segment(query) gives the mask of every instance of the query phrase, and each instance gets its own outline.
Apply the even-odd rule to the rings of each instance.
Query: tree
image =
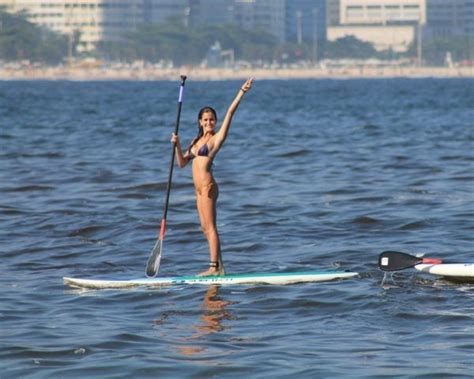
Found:
[[[377,52],[371,43],[362,41],[351,35],[338,39],[334,41],[328,41],[326,44],[326,58],[333,59],[351,58],[354,59],[365,59],[369,58],[376,57],[378,53]]]
[[[423,58],[425,61],[435,65],[445,65],[445,61],[447,53],[451,54],[453,61],[460,61],[467,60],[472,61],[474,57],[474,44],[472,38],[467,36],[463,37],[459,36],[452,36],[454,37],[436,38],[428,39],[423,45]]]
[[[0,59],[8,61],[25,60],[29,60],[34,62],[57,63],[61,61],[67,53],[67,38],[63,36],[33,24],[27,21],[25,13],[13,15],[4,12],[0,12]]]
[[[176,65],[189,64],[198,64],[205,59],[209,49],[218,40],[224,49],[233,49],[236,59],[256,60],[260,59],[267,60],[273,60],[277,43],[273,37],[262,31],[251,31],[242,29],[234,25],[203,26],[183,28],[180,23],[170,20],[167,24],[145,24],[138,27],[136,31],[123,35],[121,42],[104,42],[99,45],[98,54],[108,58],[130,61],[138,59],[156,63],[161,60],[172,60]]]

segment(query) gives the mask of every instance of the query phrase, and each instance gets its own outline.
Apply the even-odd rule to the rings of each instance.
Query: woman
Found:
[[[198,275],[204,276],[213,275],[224,275],[224,268],[221,255],[220,242],[216,224],[216,203],[218,196],[218,187],[212,174],[212,161],[222,146],[227,136],[233,116],[243,96],[252,86],[253,78],[249,78],[241,87],[228,109],[221,126],[218,131],[215,130],[217,119],[215,110],[210,107],[205,107],[200,110],[198,117],[199,132],[184,153],[183,152],[178,135],[172,134],[171,142],[175,144],[177,164],[182,168],[192,161],[192,172],[196,195],[197,207],[202,229],[209,245],[210,262],[208,270]]]

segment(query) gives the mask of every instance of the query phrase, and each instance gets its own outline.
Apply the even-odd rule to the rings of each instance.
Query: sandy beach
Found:
[[[443,67],[360,67],[316,68],[281,68],[273,69],[251,68],[240,69],[222,68],[198,68],[192,67],[170,68],[141,68],[137,69],[129,68],[76,67],[61,66],[63,67],[34,67],[18,68],[6,67],[0,68],[0,80],[62,80],[85,81],[108,80],[135,80],[139,81],[154,80],[174,80],[183,73],[193,80],[224,80],[243,79],[253,76],[260,79],[320,79],[385,78],[405,77],[410,78],[424,78],[428,77],[445,78],[474,78],[474,67],[457,67],[451,68]]]

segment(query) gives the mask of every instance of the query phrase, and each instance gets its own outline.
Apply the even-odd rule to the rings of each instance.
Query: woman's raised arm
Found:
[[[242,98],[247,91],[251,89],[253,83],[254,77],[250,78],[242,85],[234,99],[230,105],[227,111],[222,124],[219,130],[216,134],[215,139],[213,151],[217,152],[226,139],[232,120],[233,116],[239,105]]]

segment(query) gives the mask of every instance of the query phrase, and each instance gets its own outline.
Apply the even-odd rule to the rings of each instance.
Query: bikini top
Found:
[[[207,143],[203,145],[202,145],[198,151],[198,156],[208,156],[209,154],[209,149]]]
[[[197,153],[197,156],[203,156],[208,157],[209,155],[209,149],[207,144],[203,144],[199,149]],[[189,150],[189,157],[191,160],[195,158],[196,156],[194,153],[193,154],[190,148]]]

